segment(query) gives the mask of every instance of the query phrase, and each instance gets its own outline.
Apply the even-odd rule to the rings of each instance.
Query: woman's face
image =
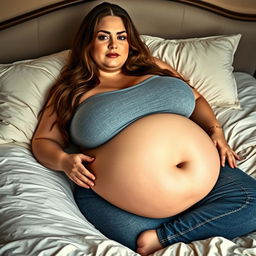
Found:
[[[115,72],[120,71],[123,65],[128,58],[129,50],[129,45],[127,39],[127,33],[125,27],[121,18],[116,16],[106,16],[101,19],[98,24],[96,28],[96,32],[93,40],[92,47],[92,57],[98,66],[100,71],[109,72]]]

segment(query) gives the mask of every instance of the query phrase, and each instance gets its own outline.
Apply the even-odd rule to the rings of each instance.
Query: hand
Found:
[[[94,183],[95,177],[89,170],[85,168],[83,162],[90,162],[94,161],[94,158],[83,154],[65,154],[64,158],[62,159],[62,163],[63,169],[67,176],[74,182],[78,185],[85,188],[89,188],[94,186]]]
[[[218,128],[216,129],[214,129],[210,135],[211,138],[218,150],[220,155],[220,160],[221,164],[224,168],[225,164],[225,163],[227,160],[231,168],[237,167],[236,159],[237,160],[241,160],[241,159],[238,154],[237,154],[231,149],[226,140],[223,133],[222,129]]]

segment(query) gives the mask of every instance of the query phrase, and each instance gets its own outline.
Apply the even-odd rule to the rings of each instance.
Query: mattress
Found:
[[[63,173],[52,171],[44,167],[36,161],[30,150],[24,147],[12,144],[2,144],[0,148],[0,255],[41,255],[54,256],[111,255],[139,255],[115,241],[109,239],[102,234],[89,223],[80,212],[74,201],[72,184]],[[241,108],[237,109],[215,107],[214,111],[223,127],[229,144],[243,159],[237,163],[241,169],[256,178],[256,130],[255,126],[256,120],[256,80],[249,74],[238,72],[234,73],[238,88],[238,92]],[[231,241],[221,237],[215,237],[199,241],[195,241],[190,244],[176,243],[153,254],[167,256],[190,255],[204,256],[209,255],[239,255],[256,256],[256,231],[243,237],[239,237]]]

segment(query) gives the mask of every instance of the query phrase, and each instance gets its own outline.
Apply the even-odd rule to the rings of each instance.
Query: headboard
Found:
[[[235,55],[234,66],[236,71],[243,71],[251,74],[255,74],[256,66],[256,15],[248,15],[236,13],[222,8],[216,8],[212,5],[208,4],[198,4],[204,1],[182,0],[112,0],[111,2],[119,4],[126,9],[134,21],[140,33],[172,39],[176,39],[194,37],[201,37],[215,35],[228,35],[241,33],[242,37],[239,46]],[[91,1],[77,0],[67,0],[57,4],[18,17],[4,22],[0,22],[0,63],[7,63],[19,60],[38,57],[69,48],[73,37],[82,19],[93,6],[104,1],[100,0]]]

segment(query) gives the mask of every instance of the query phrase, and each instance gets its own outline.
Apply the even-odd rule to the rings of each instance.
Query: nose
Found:
[[[112,38],[111,39],[109,43],[109,49],[116,49],[117,47],[117,40]]]

